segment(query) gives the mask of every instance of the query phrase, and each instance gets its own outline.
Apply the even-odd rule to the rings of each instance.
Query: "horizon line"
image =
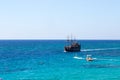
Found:
[[[1,40],[68,40],[66,39],[31,39],[33,38],[29,39],[24,39],[20,38],[22,39],[0,39]],[[78,40],[120,40],[120,39],[75,39]]]

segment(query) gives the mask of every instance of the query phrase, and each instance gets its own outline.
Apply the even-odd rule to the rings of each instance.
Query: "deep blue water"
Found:
[[[120,80],[120,41],[118,40],[80,40],[79,43],[81,43],[81,48],[82,46],[81,52],[77,52],[69,53],[64,52],[64,46],[67,44],[65,40],[1,40],[0,43],[0,80]],[[85,59],[87,54],[91,55],[94,59],[94,61],[90,62],[86,61]]]

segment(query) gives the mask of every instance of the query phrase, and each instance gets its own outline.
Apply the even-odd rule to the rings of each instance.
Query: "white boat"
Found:
[[[91,55],[87,55],[86,60],[89,61],[93,61],[93,57],[92,59]]]

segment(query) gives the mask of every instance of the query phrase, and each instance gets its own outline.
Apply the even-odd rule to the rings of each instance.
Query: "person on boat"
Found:
[[[93,57],[92,59],[91,55],[87,55],[86,60],[89,61],[93,61]]]

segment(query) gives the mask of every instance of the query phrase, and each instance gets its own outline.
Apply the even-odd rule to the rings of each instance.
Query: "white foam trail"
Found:
[[[85,58],[75,56],[72,58],[79,59],[83,59]]]
[[[81,60],[86,58],[74,56],[73,58]],[[93,60],[97,60],[97,58],[92,58]]]
[[[97,60],[108,61],[120,61],[120,60],[114,59],[102,59],[98,58],[100,59],[96,58],[92,58],[93,60]],[[73,58],[81,60],[86,58],[75,56]]]
[[[114,59],[96,59],[99,60],[103,60],[114,61],[120,61],[120,60]]]
[[[64,52],[66,52],[65,49]]]
[[[84,52],[91,51],[95,51],[108,50],[113,50],[120,49],[120,48],[100,48],[96,49],[86,49],[80,50]]]
[[[95,60],[97,60],[97,58],[92,58]]]

